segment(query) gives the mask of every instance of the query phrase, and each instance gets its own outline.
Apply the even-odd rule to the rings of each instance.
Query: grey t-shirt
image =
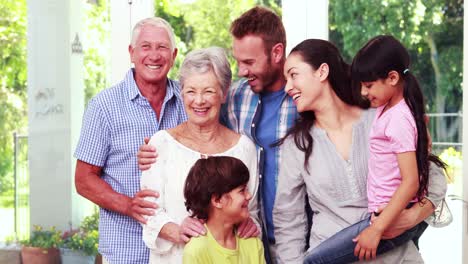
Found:
[[[368,135],[376,112],[372,109],[363,111],[360,118],[353,126],[352,142],[349,160],[344,160],[328,137],[325,131],[317,127],[313,127],[311,131],[314,141],[312,154],[308,162],[310,174],[304,170],[304,153],[297,148],[292,137],[288,138],[280,148],[282,159],[280,163],[277,192],[273,213],[278,261],[282,263],[302,263],[305,252],[305,235],[307,228],[304,206],[306,195],[313,212],[313,224],[311,229],[310,250],[337,232],[363,219],[367,214],[367,194],[366,190],[368,151]],[[413,241],[378,257],[375,263],[424,263]],[[445,178],[441,169],[431,165],[428,199],[437,206],[445,195],[446,187]]]

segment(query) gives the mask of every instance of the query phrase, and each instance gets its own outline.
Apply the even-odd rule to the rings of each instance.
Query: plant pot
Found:
[[[95,263],[93,264],[102,264],[102,255],[98,253],[98,254],[95,259]]]
[[[75,251],[70,249],[62,248],[61,250],[60,248],[61,254],[61,256],[62,264],[94,264],[95,262],[95,257],[86,255],[83,252],[79,251]]]
[[[27,246],[21,248],[21,255],[22,263],[25,264],[60,264],[60,253],[59,249],[55,248],[47,248],[29,247],[25,247]]]

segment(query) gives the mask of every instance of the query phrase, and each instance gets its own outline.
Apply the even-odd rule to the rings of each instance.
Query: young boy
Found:
[[[242,161],[234,157],[215,156],[198,160],[191,169],[185,182],[184,195],[186,200],[185,204],[192,217],[205,220],[207,232],[206,236],[192,237],[184,249],[183,263],[265,263],[262,243],[259,238],[241,239],[235,233],[236,225],[249,217],[248,203],[252,197],[247,188],[247,184],[249,180],[249,171]]]

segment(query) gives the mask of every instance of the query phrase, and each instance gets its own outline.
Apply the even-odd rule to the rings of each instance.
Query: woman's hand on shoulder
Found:
[[[206,230],[204,226],[204,221],[202,220],[190,217],[186,217],[182,222],[180,225],[180,236],[182,241],[186,243],[190,240],[191,237],[197,237],[201,235],[205,235],[206,234]]]
[[[150,138],[146,137],[145,137],[143,146],[141,145],[137,154],[138,164],[140,170],[143,171],[148,170],[151,166],[152,164],[156,162],[157,154],[156,149],[152,146],[148,145]]]
[[[253,218],[249,217],[239,225],[237,230],[239,237],[244,238],[257,237],[260,235],[260,231],[258,227],[252,219]]]

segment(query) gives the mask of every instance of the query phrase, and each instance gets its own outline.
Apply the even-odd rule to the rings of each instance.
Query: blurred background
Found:
[[[170,78],[177,78],[177,71],[186,53],[194,49],[213,45],[224,47],[229,54],[233,72],[237,72],[231,53],[231,38],[228,30],[231,22],[243,12],[256,5],[264,5],[282,15],[287,5],[290,11],[305,3],[311,8],[319,2],[327,4],[328,38],[339,48],[348,62],[367,40],[378,34],[391,34],[402,41],[410,52],[413,64],[410,69],[417,77],[423,89],[430,120],[429,126],[433,142],[433,152],[444,160],[449,166],[447,177],[449,185],[447,201],[454,217],[453,224],[443,228],[429,228],[421,239],[420,250],[426,263],[462,263],[462,256],[463,184],[462,165],[463,47],[464,0],[358,0],[300,1],[262,0],[147,0],[154,9],[152,14],[166,19],[174,29],[179,51],[175,65],[170,74]],[[0,201],[0,241],[6,242],[29,238],[31,228],[30,205],[30,157],[28,142],[28,66],[28,12],[28,8],[39,5],[47,5],[48,1],[0,0]],[[116,82],[111,78],[114,55],[111,51],[113,43],[112,9],[118,1],[128,9],[138,1],[124,0],[82,0],[81,27],[81,38],[72,36],[74,47],[82,56],[83,97],[79,102],[83,108],[92,96]],[[120,23],[135,24],[136,18],[129,11],[127,16],[120,17]],[[289,38],[295,29],[290,25],[286,30]],[[314,24],[300,24],[295,28],[314,27]],[[127,49],[119,50],[124,58],[128,58]],[[44,67],[48,66],[48,61],[42,61]],[[41,95],[34,93],[35,99]],[[129,62],[123,68],[128,68]]]

